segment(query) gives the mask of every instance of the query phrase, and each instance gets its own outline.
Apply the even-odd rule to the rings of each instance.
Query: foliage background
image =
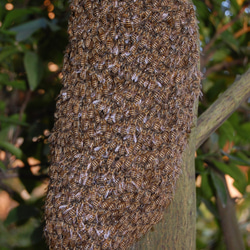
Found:
[[[60,83],[63,53],[67,44],[67,21],[69,14],[68,2],[61,0],[39,0],[35,1],[23,0],[0,0],[0,249],[47,249],[42,234],[43,221],[42,217],[44,193],[48,182],[49,149],[48,142],[48,137],[53,125],[53,116],[56,98],[60,90]],[[236,213],[246,249],[250,248],[250,111],[249,99],[198,149],[196,160],[197,206],[197,249],[225,249],[224,239],[217,204],[218,198],[224,205],[226,202],[226,189],[229,188],[230,193],[236,203]],[[194,0],[199,21],[201,53],[201,70],[204,75],[202,84],[203,88],[203,96],[200,101],[199,110],[200,114],[206,110],[216,99],[223,92],[232,84],[237,76],[244,73],[249,67],[250,49],[250,7],[248,2],[241,0]],[[217,173],[221,173],[226,177],[227,186],[220,179]]]

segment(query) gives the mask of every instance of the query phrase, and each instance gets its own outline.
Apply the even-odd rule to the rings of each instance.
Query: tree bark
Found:
[[[183,157],[182,175],[177,182],[176,190],[173,201],[169,208],[165,211],[164,219],[158,224],[138,242],[133,246],[131,250],[148,249],[195,249],[195,213],[196,209],[195,188],[195,183],[194,178],[195,174],[194,157],[195,150],[233,113],[250,95],[250,69],[246,73],[236,80],[234,84],[220,96],[216,102],[199,117],[197,128],[192,130],[189,142],[189,145]],[[234,205],[232,200],[229,198],[225,209],[224,209],[218,201],[218,208],[221,215],[225,215],[221,218],[222,227],[224,231],[229,228],[227,221],[231,216],[234,210]],[[244,249],[241,245],[237,245],[240,249]],[[237,248],[229,248],[233,250]],[[225,238],[226,243],[228,238]]]
[[[190,136],[188,145],[182,157],[183,157],[182,172],[177,182],[174,198],[172,202],[165,212],[163,219],[131,248],[131,250],[158,250],[162,249],[171,250],[187,250],[185,249],[194,250],[196,247],[196,198],[195,175],[195,162],[196,130],[197,119],[195,119],[193,128]],[[198,106],[198,99],[196,100],[193,111],[196,118]],[[187,2],[192,2],[191,0],[187,0]]]
[[[138,242],[133,246],[131,250],[161,250],[159,249],[178,250],[194,250],[196,246],[196,202],[195,179],[195,166],[194,162],[195,152],[195,128],[193,128],[191,135],[189,139],[189,144],[184,154],[183,158],[182,173],[177,183],[175,194],[172,202],[165,212],[163,220],[159,223]]]
[[[198,121],[197,130],[196,149],[217,129],[223,124],[223,123],[250,95],[250,69],[245,73],[230,86],[210,107],[199,117]]]

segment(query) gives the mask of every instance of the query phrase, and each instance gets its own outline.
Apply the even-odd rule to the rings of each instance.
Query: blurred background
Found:
[[[69,15],[69,8],[68,1],[58,0],[38,0],[34,1],[26,0],[0,0],[0,249],[47,249],[42,233],[43,223],[43,203],[48,181],[49,153],[48,137],[53,126],[55,105],[56,99],[61,87],[60,83],[63,55],[67,42],[67,22]],[[235,214],[246,249],[250,249],[250,97],[233,114],[196,152],[197,219],[197,249],[226,249],[221,222],[220,204],[224,205],[227,201],[227,189],[236,204]],[[203,113],[235,80],[238,76],[246,72],[250,64],[250,5],[248,1],[240,0],[194,0],[199,22],[201,57],[201,63],[203,96],[200,101],[199,114]],[[219,178],[218,173],[226,180]]]

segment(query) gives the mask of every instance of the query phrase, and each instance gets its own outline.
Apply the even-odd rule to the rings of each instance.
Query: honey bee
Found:
[[[108,249],[112,249],[112,244],[111,240],[107,240],[107,239],[102,243],[102,247],[104,250]]]
[[[91,1],[86,1],[86,4],[85,2],[84,6],[87,11],[91,9],[92,8],[92,4]]]
[[[87,131],[90,125],[89,121],[88,120],[84,120],[82,124],[82,127],[83,131]]]
[[[153,126],[153,129],[158,132],[160,132],[161,126],[162,125],[158,122],[155,122]]]
[[[116,105],[121,105],[123,102],[123,97],[121,95],[117,94],[116,93],[113,97],[114,101],[118,104]]]
[[[93,14],[97,19],[100,15],[100,13],[99,8],[95,7],[93,10]]]
[[[119,53],[123,53],[124,51],[124,45],[123,41],[118,41],[118,49]]]
[[[100,40],[103,42],[104,42],[106,37],[106,33],[104,29],[104,28],[101,27],[98,31]]]
[[[106,39],[106,45],[108,49],[111,49],[114,45],[113,40],[109,35]]]
[[[88,132],[89,137],[92,138],[95,136],[95,131],[93,129],[89,129]]]
[[[94,172],[96,170],[99,165],[99,162],[97,160],[93,160],[91,165]]]
[[[121,161],[117,161],[115,165],[116,170],[117,169],[120,169],[123,164]]]
[[[132,28],[132,24],[131,19],[130,21],[127,17],[123,22],[124,23],[124,27],[127,29],[131,29]]]
[[[89,109],[88,112],[88,117],[91,119],[95,117],[95,113],[93,109]]]

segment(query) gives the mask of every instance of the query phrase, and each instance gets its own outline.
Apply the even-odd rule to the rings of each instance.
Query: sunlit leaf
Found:
[[[235,165],[233,163],[227,164],[217,161],[214,160],[213,162],[216,167],[221,171],[226,174],[230,175],[235,181],[234,186],[242,193],[244,193],[247,185],[246,177],[242,171]]]
[[[31,90],[35,90],[39,83],[40,83],[43,73],[43,66],[37,54],[33,52],[29,51],[25,53],[24,59],[24,63],[27,74],[28,80],[29,85]]]
[[[206,198],[202,197],[201,201],[202,201],[210,212],[217,218],[219,218],[219,215],[216,208],[215,204],[210,200]]]

